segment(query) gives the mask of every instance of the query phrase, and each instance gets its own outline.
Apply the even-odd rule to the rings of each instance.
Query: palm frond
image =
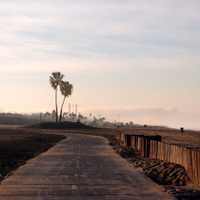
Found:
[[[71,84],[67,81],[68,82],[62,81],[61,80],[60,86],[60,90],[63,96],[67,97],[71,95],[73,90],[73,85]]]
[[[57,88],[63,79],[64,77],[64,75],[59,72],[53,72],[50,77],[49,79],[51,87],[52,86],[55,90]]]

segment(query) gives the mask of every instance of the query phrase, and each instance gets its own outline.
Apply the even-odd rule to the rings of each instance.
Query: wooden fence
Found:
[[[128,147],[132,147],[138,151],[143,157],[146,157],[152,159],[157,159],[169,162],[178,164],[184,167],[186,170],[192,182],[197,185],[200,185],[200,151],[198,150],[193,149],[184,147],[178,145],[168,144],[161,141],[161,136],[155,136],[133,135],[128,135],[121,133],[120,132],[120,137],[119,135],[121,145]]]

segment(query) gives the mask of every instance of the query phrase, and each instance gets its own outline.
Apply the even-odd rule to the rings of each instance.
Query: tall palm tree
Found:
[[[67,81],[68,82],[62,81],[61,80],[60,86],[60,90],[63,96],[64,96],[63,101],[61,106],[60,115],[59,121],[61,122],[62,121],[63,109],[67,96],[68,98],[72,93],[73,89],[73,85],[71,84]]]
[[[52,87],[55,91],[55,106],[56,110],[55,108],[56,116],[56,122],[58,122],[58,106],[57,97],[58,87],[62,81],[64,77],[64,75],[62,73],[58,72],[53,72],[50,76],[50,83]]]

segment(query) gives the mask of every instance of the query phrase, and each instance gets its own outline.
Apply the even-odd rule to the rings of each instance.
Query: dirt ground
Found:
[[[63,136],[57,135],[40,134],[36,134],[30,131],[17,129],[16,127],[11,127],[9,130],[8,127],[1,127],[0,130],[0,180],[1,180],[11,172],[19,166],[22,165],[28,160],[47,150],[55,144],[66,137]]]
[[[67,133],[92,135],[103,136],[109,138],[117,135],[120,131],[125,132],[129,134],[157,135],[161,135],[164,141],[175,144],[183,144],[187,146],[198,147],[200,146],[200,132],[192,131],[186,131],[183,133],[179,130],[164,128],[141,127],[137,127],[130,129],[90,129],[76,130],[72,129],[64,130],[53,130],[31,129],[13,126],[0,126],[0,174],[2,174],[2,178],[14,169],[23,164],[29,159],[45,151],[50,147],[51,147],[57,142],[63,139],[63,133]],[[186,192],[181,192],[181,195],[187,192],[190,197],[191,193],[189,192],[187,187]]]
[[[62,131],[74,133],[81,133],[89,135],[93,135],[102,136],[106,137],[115,136],[121,132],[129,134],[154,135],[158,135],[162,136],[162,141],[167,143],[174,144],[178,144],[183,145],[187,147],[198,148],[200,148],[200,131],[184,130],[184,132],[179,131],[181,130],[176,129],[157,127],[140,127],[136,126],[135,128],[123,128],[109,129],[105,128],[97,129],[68,129],[62,130]],[[39,129],[41,130],[35,129],[29,129],[36,132],[40,131],[41,132],[45,132],[45,129]],[[48,130],[48,132],[50,132],[54,133],[60,131],[58,130]]]
[[[189,147],[200,148],[200,131],[196,131],[186,130],[183,132],[179,131],[181,130],[166,128],[160,128],[152,127],[154,128],[148,127],[138,127],[134,128],[129,128],[131,129],[125,128],[121,128],[120,131],[121,131],[128,134],[132,134],[151,135],[158,135],[162,136],[162,141],[172,144],[180,144]]]

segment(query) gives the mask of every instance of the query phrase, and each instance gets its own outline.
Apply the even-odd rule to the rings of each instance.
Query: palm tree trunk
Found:
[[[66,97],[64,97],[63,102],[61,107],[60,114],[59,122],[63,121],[62,120],[63,108],[65,103]]]
[[[56,114],[56,124],[58,121],[58,110],[57,97],[57,93],[58,89],[56,87],[55,94],[55,100]]]

